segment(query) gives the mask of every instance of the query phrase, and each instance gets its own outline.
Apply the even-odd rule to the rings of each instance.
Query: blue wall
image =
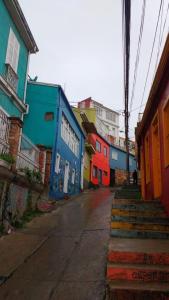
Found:
[[[113,169],[117,169],[126,170],[126,152],[111,145],[110,148],[110,168]],[[130,167],[130,171],[133,172],[136,168],[136,161],[134,155],[129,154],[131,155],[129,157]],[[117,157],[117,161],[116,159],[112,159],[112,152],[116,153]]]
[[[80,127],[64,94],[60,88],[60,104],[58,108],[58,115],[56,132],[55,137],[56,137],[55,142],[52,161],[52,167],[50,189],[50,196],[54,198],[59,199],[64,196],[63,188],[64,178],[64,173],[66,161],[68,161],[70,167],[68,187],[68,195],[77,194],[80,192],[81,168],[82,154],[84,154],[84,137]],[[61,121],[63,112],[79,140],[79,155],[78,157],[73,153],[69,147],[64,141],[61,136]],[[59,174],[55,174],[55,162],[57,153],[59,153],[61,157],[60,166],[60,170]],[[73,169],[75,169],[75,184],[71,184],[72,172]]]
[[[18,86],[17,95],[23,102],[26,79],[27,68],[28,58],[28,51],[19,33],[18,32],[16,27],[4,4],[3,0],[0,0],[0,75],[4,77],[6,70],[6,66],[5,64],[7,48],[8,44],[8,40],[10,29],[11,27],[17,38],[20,45],[20,50],[19,57],[17,74],[18,76]],[[10,99],[6,103],[5,107],[4,108],[4,103],[3,101],[4,97],[2,97],[2,92],[0,89],[0,104],[11,116],[12,111],[12,115],[19,116],[20,114],[19,110],[16,107]]]
[[[50,148],[52,148],[54,144],[55,136],[55,131],[57,119],[57,112],[59,97],[59,90],[57,87],[38,83],[34,83],[28,82],[27,89],[26,103],[29,104],[29,111],[28,115],[25,115],[24,120],[24,125],[23,130],[24,134],[28,136],[32,140],[34,144],[40,144]],[[54,112],[54,121],[45,121],[45,112]]]

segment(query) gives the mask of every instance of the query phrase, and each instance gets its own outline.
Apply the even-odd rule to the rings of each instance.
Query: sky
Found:
[[[31,78],[38,76],[38,81],[61,84],[64,89],[69,101],[73,106],[78,101],[90,97],[108,107],[114,110],[121,112],[120,123],[121,136],[124,130],[122,111],[124,110],[123,81],[122,28],[122,15],[121,0],[28,0],[19,0],[19,1],[34,37],[39,48],[39,52],[35,55],[31,55],[29,71]],[[161,0],[146,0],[145,18],[138,71],[134,98],[130,116],[130,125],[129,134],[130,138],[134,139],[134,131],[138,118],[138,113],[144,111],[144,105],[140,108],[146,77],[154,36],[158,15]],[[142,7],[143,0],[131,0],[131,44],[130,67],[130,100],[133,81],[135,60],[138,42]],[[164,0],[163,13],[159,23],[150,71],[146,88],[143,104],[145,104],[151,87],[154,74],[159,41],[160,27],[163,28],[169,0]],[[168,14],[160,49],[161,54],[167,34],[169,26],[169,12]]]

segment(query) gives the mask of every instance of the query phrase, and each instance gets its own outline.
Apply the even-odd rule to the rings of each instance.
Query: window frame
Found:
[[[96,138],[96,151],[100,153],[101,153],[101,144]],[[99,150],[98,149],[97,145],[100,145]]]
[[[9,64],[15,73],[17,74],[19,61],[20,49],[20,44],[12,28],[10,26],[10,29],[8,39],[6,55],[5,64]]]

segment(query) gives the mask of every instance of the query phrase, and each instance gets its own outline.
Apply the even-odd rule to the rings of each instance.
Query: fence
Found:
[[[17,169],[21,169],[28,168],[31,170],[35,170],[39,171],[39,150],[26,136],[22,134],[21,137],[20,145],[20,149],[18,153],[16,164]]]
[[[6,114],[0,109],[0,153],[8,153],[9,151],[9,146],[8,142],[9,136],[10,122]]]

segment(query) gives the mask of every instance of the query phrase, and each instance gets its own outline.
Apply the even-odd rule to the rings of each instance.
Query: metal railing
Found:
[[[0,153],[8,153],[9,151],[9,142],[8,144],[9,136],[10,122],[6,114],[0,109]]]
[[[16,162],[16,168],[19,169],[29,168],[31,170],[35,170],[39,171],[39,149],[32,143],[30,139],[23,134],[21,136],[20,146],[20,150],[19,150]]]

